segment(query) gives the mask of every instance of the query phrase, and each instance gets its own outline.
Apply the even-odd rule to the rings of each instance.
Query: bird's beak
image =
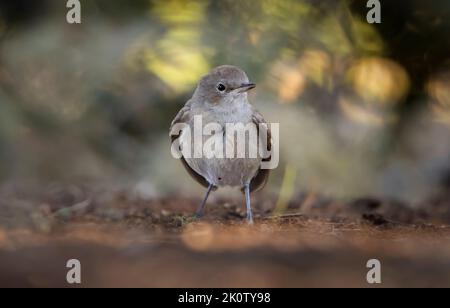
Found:
[[[256,84],[252,83],[244,83],[235,90],[239,93],[249,92],[248,91],[256,87]]]

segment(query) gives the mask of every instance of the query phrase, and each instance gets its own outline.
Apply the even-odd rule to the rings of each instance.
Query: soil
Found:
[[[0,205],[0,287],[70,287],[66,280],[66,262],[70,259],[79,259],[82,269],[82,287],[377,287],[450,287],[450,196],[443,196],[412,207],[397,201],[363,198],[341,203],[310,193],[296,196],[282,215],[273,211],[274,198],[263,195],[254,196],[255,226],[245,224],[245,212],[242,204],[233,200],[215,199],[208,203],[207,215],[199,221],[192,216],[201,199],[182,197],[140,199],[121,192],[100,193],[73,186],[52,188],[32,193],[2,190]],[[368,269],[365,264],[371,259],[381,260],[382,285],[369,285],[366,280]]]

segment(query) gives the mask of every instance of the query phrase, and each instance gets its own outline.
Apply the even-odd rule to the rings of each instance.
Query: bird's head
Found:
[[[201,79],[193,96],[214,105],[225,103],[229,103],[237,99],[247,97],[247,92],[255,87],[256,85],[250,82],[245,72],[237,67],[228,65],[224,65],[215,68]]]

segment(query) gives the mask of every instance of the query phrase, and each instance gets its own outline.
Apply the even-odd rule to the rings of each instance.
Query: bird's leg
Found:
[[[246,203],[247,219],[247,223],[249,224],[253,224],[253,218],[251,206],[250,189],[250,184],[246,184],[244,188],[245,192]]]
[[[203,200],[196,213],[196,217],[199,218],[201,218],[203,216],[203,212],[208,198],[210,193],[214,186],[212,185],[214,184],[210,184],[208,188],[205,196]]]

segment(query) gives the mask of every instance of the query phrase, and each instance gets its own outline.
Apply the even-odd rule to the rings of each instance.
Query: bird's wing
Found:
[[[253,109],[252,121],[256,126],[258,130],[258,136],[260,136],[260,132],[259,130],[261,124],[267,131],[267,150],[271,152],[272,146],[272,138],[270,128],[266,121],[264,119],[262,115],[257,111]],[[262,169],[260,168],[255,176],[250,183],[250,191],[257,191],[263,188],[266,184],[269,176],[270,170],[268,169]],[[263,161],[270,161],[271,157],[263,158]]]
[[[180,137],[181,133],[174,128],[175,124],[180,123],[188,123],[188,119],[191,108],[192,102],[188,101],[182,109],[178,113],[175,117],[171,124],[169,136],[170,135],[171,140],[172,144]],[[188,172],[190,176],[203,186],[207,188],[210,186],[209,182],[201,175],[191,168],[183,156],[180,159],[183,165]]]

